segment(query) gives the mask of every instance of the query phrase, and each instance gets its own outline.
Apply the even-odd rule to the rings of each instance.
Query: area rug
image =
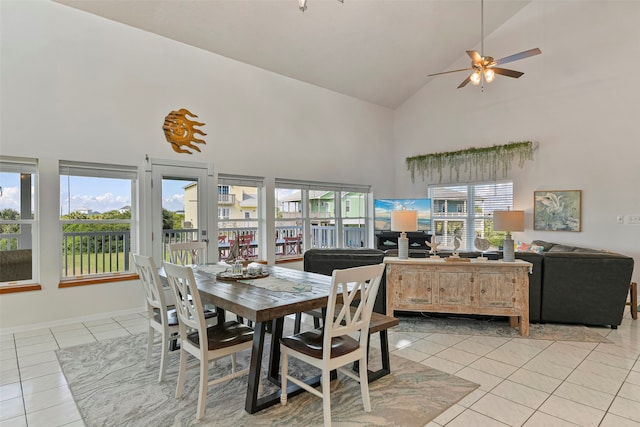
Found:
[[[581,325],[547,324],[530,324],[529,337],[522,337],[518,329],[510,327],[509,322],[506,317],[474,316],[420,315],[414,316],[397,316],[400,320],[400,324],[391,330],[401,332],[437,333],[446,334],[494,336],[513,338],[523,338],[545,340],[587,342],[595,342],[606,343],[611,342],[595,330]]]
[[[209,388],[205,418],[199,422],[195,421],[198,379],[198,369],[188,371],[184,393],[181,399],[175,399],[179,355],[177,351],[170,353],[165,381],[158,384],[159,351],[156,345],[151,367],[145,368],[146,333],[134,336],[57,350],[57,355],[70,388],[86,426],[188,426],[195,425],[218,426],[322,426],[322,400],[307,392],[290,398],[286,406],[277,405],[254,414],[248,414],[244,409],[247,381],[247,377],[238,378]],[[372,412],[364,413],[358,383],[341,374],[332,383],[332,419],[335,426],[423,426],[478,387],[476,384],[397,356],[391,355],[392,373],[370,384]],[[210,370],[212,375],[230,367],[229,358],[212,363]],[[247,351],[238,355],[238,361],[241,366],[247,366],[250,355]],[[315,373],[305,366],[292,365],[291,371]],[[264,394],[275,390],[275,386],[265,380]],[[379,354],[371,353],[371,360],[379,358]]]

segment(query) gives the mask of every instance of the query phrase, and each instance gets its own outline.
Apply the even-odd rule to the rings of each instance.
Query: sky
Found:
[[[122,179],[110,179],[72,176],[69,182],[66,176],[61,176],[60,181],[60,211],[62,216],[80,209],[86,209],[96,212],[105,212],[131,205],[131,188],[130,181]],[[0,185],[2,189],[0,197],[0,210],[9,208],[20,211],[19,173],[0,173]],[[172,211],[184,210],[184,199],[183,188],[189,181],[163,180],[163,208]]]

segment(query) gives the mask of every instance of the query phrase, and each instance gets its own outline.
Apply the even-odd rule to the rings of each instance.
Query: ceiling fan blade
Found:
[[[496,65],[498,65],[526,58],[532,56],[537,55],[542,53],[539,48],[535,48],[525,51],[521,52],[502,58],[495,61]]]
[[[473,64],[481,63],[482,62],[482,58],[478,52],[474,50],[471,51],[467,50],[467,53],[471,58],[473,62]]]
[[[492,67],[488,69],[490,69],[494,71],[497,74],[515,78],[518,78],[524,74],[523,72],[516,71],[507,69]]]
[[[465,86],[470,82],[470,77],[472,76],[468,76],[457,88],[461,88]]]
[[[456,72],[472,70],[472,68],[467,68],[463,69],[453,70],[437,73],[431,74],[429,74],[428,77],[435,76],[443,74],[453,73]]]

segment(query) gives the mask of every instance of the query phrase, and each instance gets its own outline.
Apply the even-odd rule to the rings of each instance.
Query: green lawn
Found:
[[[69,277],[93,274],[97,274],[119,272],[125,272],[125,254],[121,252],[114,254],[97,254],[93,253],[89,254],[69,254],[62,261],[62,265],[63,277]]]

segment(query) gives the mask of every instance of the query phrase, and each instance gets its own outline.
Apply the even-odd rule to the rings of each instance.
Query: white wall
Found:
[[[615,222],[617,215],[640,213],[640,140],[638,136],[640,85],[638,74],[640,67],[640,1],[537,1],[529,4],[511,20],[485,39],[485,54],[498,58],[535,47],[542,49],[542,55],[507,64],[503,67],[522,71],[526,74],[517,80],[500,76],[483,90],[471,84],[461,90],[455,88],[468,75],[457,73],[436,77],[395,112],[394,128],[396,197],[426,196],[427,182],[418,177],[412,184],[405,165],[405,158],[415,155],[508,143],[512,141],[532,140],[540,143],[532,161],[519,170],[516,164],[510,178],[514,179],[515,208],[526,210],[525,233],[514,233],[514,239],[529,241],[536,239],[620,252],[635,258],[634,281],[640,280],[640,225],[620,225]],[[582,190],[582,232],[545,232],[533,230],[533,194],[534,190]],[[457,64],[439,64],[443,70],[467,67],[470,59],[462,52]]]
[[[59,289],[58,185],[57,160],[66,160],[141,165],[145,157],[213,162],[216,173],[245,174],[260,176],[373,185],[373,192],[388,195],[393,191],[392,176],[378,172],[390,169],[392,126],[392,111],[250,66],[49,1],[0,1],[1,28],[1,104],[0,151],[3,155],[40,159],[39,239],[42,291],[4,294],[0,297],[1,327],[5,329],[142,307],[143,297],[138,282],[128,282]],[[164,118],[170,111],[185,107],[199,116],[207,143],[199,154],[189,155],[175,153],[165,139],[162,129]]]

